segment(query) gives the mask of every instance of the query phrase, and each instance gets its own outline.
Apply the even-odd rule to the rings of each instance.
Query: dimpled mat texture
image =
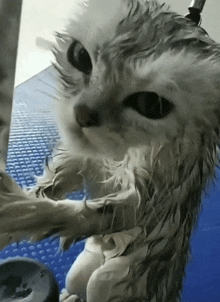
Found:
[[[51,66],[15,89],[13,110],[9,148],[8,154],[7,171],[22,187],[31,186],[35,183],[34,176],[42,174],[45,158],[50,156],[51,151],[58,138],[58,134],[53,113],[53,102],[56,101],[56,84],[57,74],[52,66]],[[220,186],[218,180],[216,186],[210,190],[209,197],[205,199],[204,208],[200,217],[197,230],[194,233],[192,243],[192,256],[186,272],[186,280],[184,284],[184,289],[181,302],[220,302],[220,255],[219,251],[220,243]],[[48,239],[34,244],[24,242],[13,244],[0,252],[0,259],[5,259],[9,257],[23,256],[39,260],[50,268],[55,275],[61,289],[64,287],[66,274],[79,253],[83,250],[84,243],[78,243],[72,246],[70,250],[64,253],[59,253],[58,250],[59,243],[58,239]],[[74,199],[82,199],[84,195],[83,192],[78,192],[70,196]]]
[[[53,147],[58,139],[58,134],[53,114],[52,101],[56,95],[55,80],[57,74],[52,66],[15,88],[14,100],[9,144],[7,166],[6,170],[17,183],[23,187],[28,187],[35,184],[35,175],[42,175],[45,159],[49,157]],[[61,289],[64,287],[65,277],[76,256],[82,251],[84,244],[78,243],[65,253],[58,252],[59,240],[57,239],[49,239],[33,244],[24,241],[17,244],[13,244],[0,252],[0,259],[4,259],[11,257],[21,256],[36,259],[47,265],[55,275]],[[83,191],[72,194],[71,198],[76,199],[83,199]]]

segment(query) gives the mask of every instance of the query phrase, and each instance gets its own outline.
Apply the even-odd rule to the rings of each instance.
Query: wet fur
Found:
[[[105,1],[93,0],[90,6],[82,6],[83,13],[70,22],[65,32],[57,35],[57,44],[54,49],[56,60],[55,66],[60,74],[60,98],[57,111],[61,137],[61,142],[54,154],[53,161],[49,162],[44,174],[38,181],[38,186],[27,194],[16,187],[6,175],[2,175],[2,192],[0,216],[1,247],[24,237],[38,240],[59,233],[62,248],[67,249],[74,241],[89,237],[84,251],[75,263],[67,276],[66,291],[61,296],[61,301],[77,301],[77,296],[89,302],[120,301],[176,302],[180,297],[185,268],[189,255],[191,234],[195,226],[200,209],[202,195],[213,179],[218,158],[220,107],[220,47],[205,34],[203,30],[154,1],[113,1],[105,12]],[[150,120],[133,110],[123,106],[123,100],[130,94],[142,90],[152,91],[170,100],[174,105],[174,111],[163,120]],[[74,38],[79,39],[90,53],[94,53],[92,75],[88,77],[72,67],[66,59],[66,51]],[[102,124],[98,127],[82,128],[77,124],[74,109],[81,103],[98,113]],[[83,188],[87,188],[90,198],[81,202],[65,200],[66,193]]]

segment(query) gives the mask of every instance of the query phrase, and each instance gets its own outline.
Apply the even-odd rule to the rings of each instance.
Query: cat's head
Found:
[[[199,154],[201,147],[208,141],[217,143],[219,129],[220,107],[220,47],[207,36],[204,31],[187,19],[172,12],[167,8],[154,1],[138,0],[91,0],[79,5],[79,12],[70,21],[66,31],[58,36],[58,44],[54,50],[57,62],[55,65],[60,72],[61,84],[61,93],[58,111],[60,126],[64,141],[73,152],[100,157],[109,157],[119,160],[131,149],[143,149],[151,155],[153,147],[157,151],[163,146],[168,146],[163,158],[171,153],[174,158],[177,152],[183,152],[182,158],[194,159],[194,154]]]

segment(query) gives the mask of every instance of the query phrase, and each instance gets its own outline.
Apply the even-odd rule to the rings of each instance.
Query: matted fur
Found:
[[[214,176],[218,157],[220,114],[220,46],[209,38],[202,29],[154,1],[136,0],[116,0],[112,1],[92,0],[80,4],[75,20],[73,15],[64,33],[57,34],[57,45],[53,48],[56,59],[55,66],[60,74],[60,100],[57,105],[57,113],[61,136],[61,142],[35,188],[27,194],[16,187],[6,175],[2,175],[2,184],[0,219],[0,243],[2,247],[25,237],[37,240],[56,234],[61,236],[61,247],[66,250],[74,241],[89,237],[84,251],[73,265],[66,278],[66,291],[61,296],[61,301],[77,301],[77,296],[89,302],[125,301],[172,302],[179,301],[184,273],[190,249],[190,237],[198,216],[203,192]],[[153,92],[171,102],[174,108],[166,117],[159,119],[150,119],[124,104],[128,96],[141,91]],[[92,74],[84,74],[72,66],[67,59],[67,52],[73,40],[79,40],[92,58]],[[77,112],[79,105],[100,117],[97,125],[84,127],[77,122]],[[91,198],[82,202],[64,200],[67,193],[85,186]],[[88,119],[87,115],[81,113],[81,119]]]

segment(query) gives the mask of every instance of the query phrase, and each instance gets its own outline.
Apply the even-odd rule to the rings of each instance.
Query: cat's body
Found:
[[[8,195],[10,181],[6,175],[2,175],[2,192],[0,218],[1,246],[26,236],[38,240],[56,233],[62,236],[61,245],[65,250],[75,240],[89,237],[84,251],[75,262],[66,279],[66,292],[61,295],[61,301],[77,301],[77,296],[89,302],[131,301],[166,302],[178,302],[189,252],[189,240],[200,209],[201,196],[206,184],[213,175],[218,158],[220,106],[220,47],[205,34],[203,30],[184,18],[170,12],[155,1],[135,0],[116,0],[112,1],[92,0],[80,7],[82,11],[69,25],[65,33],[58,35],[58,44],[54,50],[56,61],[55,67],[60,71],[61,93],[57,111],[61,137],[61,142],[57,152],[35,189],[27,195],[15,187],[13,195]],[[62,200],[68,192],[82,188],[83,184],[88,190],[91,200],[77,201]]]

